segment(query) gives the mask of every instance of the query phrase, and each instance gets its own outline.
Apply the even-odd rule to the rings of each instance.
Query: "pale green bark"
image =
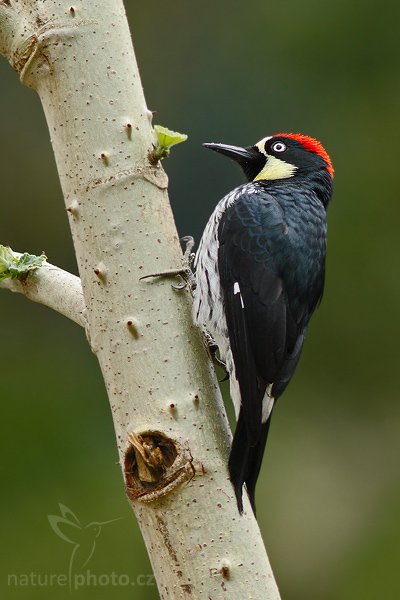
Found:
[[[79,278],[53,265],[46,263],[45,265],[33,271],[23,280],[13,279],[6,279],[0,282],[0,288],[9,289],[10,291],[22,294],[29,299],[53,309],[72,320],[81,326],[86,327],[86,308],[83,296],[81,283]]]

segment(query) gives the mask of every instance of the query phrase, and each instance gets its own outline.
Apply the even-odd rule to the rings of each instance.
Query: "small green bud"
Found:
[[[9,275],[2,275],[7,272],[9,268],[9,266],[12,262],[14,258],[14,257],[10,248],[0,245],[0,281],[8,276]]]
[[[186,134],[182,134],[178,132],[172,131],[165,127],[159,125],[155,125],[154,129],[156,136],[157,142],[153,150],[150,154],[150,162],[154,164],[166,157],[168,157],[170,153],[170,149],[172,146],[186,141],[188,136]]]
[[[27,275],[29,271],[42,266],[46,260],[47,257],[43,254],[38,256],[25,253],[19,256],[18,256],[12,252],[11,248],[0,245],[0,281],[1,281],[7,278],[16,279],[24,279]]]

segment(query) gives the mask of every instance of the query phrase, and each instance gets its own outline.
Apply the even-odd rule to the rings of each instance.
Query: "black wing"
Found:
[[[299,253],[299,240],[293,238],[283,208],[271,194],[244,194],[226,210],[220,221],[218,266],[224,299],[229,338],[242,398],[242,405],[249,441],[256,441],[260,433],[262,401],[267,385],[274,384],[273,394],[276,398],[287,385],[295,369],[302,348],[306,325],[322,292],[324,256],[320,256],[321,251],[305,243],[303,253]],[[315,256],[314,264],[309,264],[312,252]],[[319,271],[322,264],[322,275],[316,276],[314,270]]]
[[[229,469],[240,512],[242,512],[242,486],[246,484],[252,506],[255,513],[255,487],[260,468],[269,429],[271,414],[266,422],[262,424],[262,402],[268,385],[272,384],[272,394],[275,399],[282,393],[292,377],[299,359],[309,318],[322,294],[324,275],[325,249],[325,213],[323,207],[302,211],[301,206],[307,206],[307,195],[303,198],[284,198],[281,205],[273,195],[263,190],[262,194],[247,194],[244,190],[237,201],[227,208],[220,221],[218,264],[230,344],[241,395],[241,407],[229,459]],[[301,226],[297,226],[300,218]]]

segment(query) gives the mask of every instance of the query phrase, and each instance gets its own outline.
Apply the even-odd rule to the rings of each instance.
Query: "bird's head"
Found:
[[[202,144],[208,148],[225,155],[234,160],[240,165],[249,181],[272,181],[303,176],[307,177],[318,174],[329,175],[329,181],[333,179],[334,170],[328,154],[320,142],[313,138],[302,134],[280,133],[269,137],[265,137],[253,146],[245,147],[240,147],[215,143]]]

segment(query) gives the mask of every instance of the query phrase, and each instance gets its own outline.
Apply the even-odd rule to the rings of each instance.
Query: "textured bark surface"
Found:
[[[0,282],[0,288],[8,289],[13,292],[19,293],[31,300],[53,309],[72,320],[81,326],[86,327],[86,309],[84,301],[80,279],[77,277],[53,265],[46,263],[45,265],[29,273],[26,279],[21,280],[11,279],[6,279]]]
[[[182,256],[167,195],[167,178],[161,166],[152,166],[147,159],[154,140],[151,124],[151,114],[147,111],[122,1],[85,0],[74,5],[58,0],[0,3],[0,49],[19,72],[23,83],[37,90],[45,112],[70,221],[84,297],[89,342],[100,363],[112,409],[121,465],[125,475],[128,497],[136,514],[151,558],[162,599],[279,599],[257,523],[245,498],[245,514],[240,518],[226,468],[231,437],[218,386],[200,335],[192,323],[189,292],[173,290],[171,279],[158,278],[140,281],[140,276],[180,266]]]

